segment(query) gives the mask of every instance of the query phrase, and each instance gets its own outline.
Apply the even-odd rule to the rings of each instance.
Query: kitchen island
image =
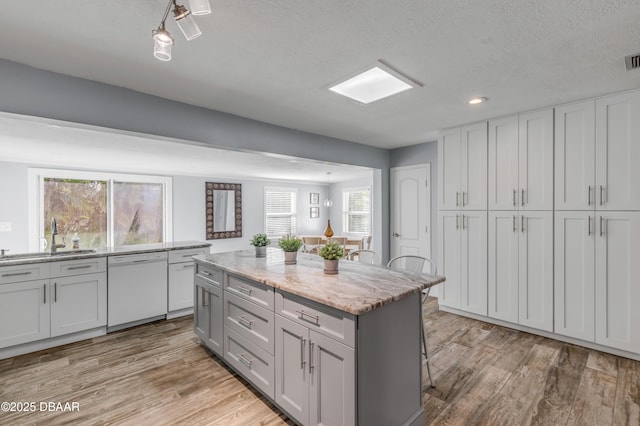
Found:
[[[422,424],[424,415],[421,387],[421,290],[444,281],[444,277],[427,274],[406,274],[356,262],[341,261],[339,275],[326,275],[323,271],[323,260],[316,255],[299,253],[297,265],[284,265],[283,250],[268,249],[266,258],[256,258],[253,250],[195,256],[195,332],[206,346],[299,424],[382,425]]]

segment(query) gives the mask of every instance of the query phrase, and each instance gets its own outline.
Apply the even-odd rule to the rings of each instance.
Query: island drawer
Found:
[[[334,339],[351,347],[356,347],[356,319],[354,315],[334,309],[286,292],[276,291],[276,305],[275,312],[280,315],[293,321]]]
[[[210,282],[219,287],[222,287],[222,280],[223,274],[221,270],[211,266],[207,266],[196,262],[196,275]]]
[[[228,327],[225,327],[224,348],[224,359],[252,384],[259,389],[270,398],[274,400],[275,388],[274,384],[275,372],[275,368],[274,357],[246,339]]]
[[[189,262],[193,261],[193,256],[199,255],[203,255],[209,253],[209,248],[193,248],[191,249],[186,249],[172,250],[168,252],[168,263],[172,264],[175,263]]]
[[[94,273],[105,272],[107,262],[106,257],[92,257],[92,258],[61,261],[56,261],[51,263],[51,277],[57,277],[70,276]]]
[[[263,284],[232,275],[228,275],[225,281],[225,288],[228,292],[236,295],[253,302],[260,306],[273,311],[274,307],[274,292],[273,288]]]
[[[27,264],[11,266],[6,266],[0,267],[0,284],[5,284],[43,279],[48,279],[50,275],[50,270],[49,263],[38,263],[34,264]]]
[[[237,332],[244,337],[261,348],[272,354],[274,353],[274,312],[266,309],[226,291],[224,299],[224,305],[225,325]]]

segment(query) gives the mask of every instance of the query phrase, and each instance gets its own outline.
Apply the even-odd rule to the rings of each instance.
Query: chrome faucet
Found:
[[[55,240],[55,236],[58,235],[57,223],[55,218],[52,218],[51,227],[51,243],[50,247],[51,251],[51,255],[56,253],[58,248],[65,248],[66,246],[65,241],[63,235],[62,240],[63,242],[57,244]]]

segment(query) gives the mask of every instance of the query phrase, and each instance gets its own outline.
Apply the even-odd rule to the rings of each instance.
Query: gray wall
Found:
[[[0,60],[0,111],[43,117],[199,142],[210,146],[283,154],[318,160],[377,168],[381,170],[382,232],[382,258],[388,257],[389,241],[389,150],[382,149],[285,128],[144,94],[127,89],[41,70],[5,60]]]
[[[435,141],[391,150],[390,157],[390,167],[397,167],[428,163],[431,165],[431,175],[430,179],[431,185],[431,228],[432,232],[431,251],[431,258],[436,263],[438,254],[437,249],[437,187],[438,167],[437,142]]]

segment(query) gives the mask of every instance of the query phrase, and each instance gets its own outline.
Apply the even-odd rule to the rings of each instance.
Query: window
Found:
[[[30,211],[35,211],[30,220],[30,249],[41,250],[51,241],[51,219],[56,218],[59,235],[56,242],[61,242],[63,236],[69,249],[72,239],[76,233],[80,241],[80,248],[100,248],[165,242],[171,240],[170,214],[171,198],[171,179],[164,177],[129,175],[89,172],[37,169],[29,169],[30,189]]]
[[[346,233],[366,235],[371,235],[371,195],[370,188],[352,188],[343,190],[343,232]]]
[[[289,234],[294,235],[297,231],[296,222],[297,190],[288,188],[275,188],[265,187],[265,233],[270,237],[278,237]]]

